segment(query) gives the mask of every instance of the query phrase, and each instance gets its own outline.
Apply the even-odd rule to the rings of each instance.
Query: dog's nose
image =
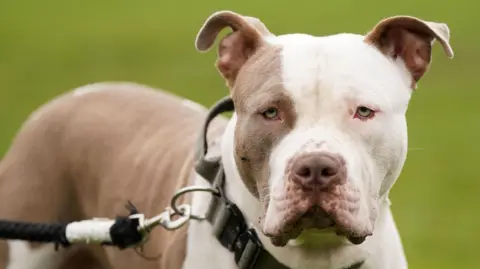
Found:
[[[336,185],[341,184],[346,181],[346,167],[344,159],[340,156],[335,154],[325,153],[317,152],[319,153],[307,153],[298,156],[293,160],[291,174],[293,180],[298,184],[306,188],[319,188],[321,189],[330,187]]]

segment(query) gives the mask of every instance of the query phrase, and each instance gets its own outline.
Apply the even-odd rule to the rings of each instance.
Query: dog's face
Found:
[[[197,38],[197,49],[204,51],[211,47],[220,31],[227,26],[234,31],[222,39],[219,45],[217,68],[226,81],[235,104],[234,158],[237,169],[249,191],[261,201],[263,207],[262,230],[279,247],[305,230],[310,229],[331,230],[357,244],[373,233],[379,203],[387,194],[400,172],[406,157],[407,147],[407,133],[405,115],[412,91],[429,66],[431,59],[431,45],[435,39],[440,42],[448,56],[452,57],[453,53],[448,43],[450,29],[444,24],[427,22],[411,17],[394,17],[381,21],[365,36],[351,34],[317,37],[301,34],[275,36],[257,19],[225,11],[216,13],[207,19]]]

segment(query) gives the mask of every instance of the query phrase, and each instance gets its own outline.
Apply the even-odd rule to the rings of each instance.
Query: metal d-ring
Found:
[[[217,189],[210,187],[189,186],[183,188],[179,190],[172,196],[170,204],[170,208],[172,209],[174,213],[183,216],[185,212],[181,209],[180,209],[176,202],[182,196],[188,193],[193,192],[209,192],[213,194],[214,195],[219,195],[219,191]],[[201,220],[203,220],[207,217],[203,216],[204,217],[194,215],[190,213],[190,219]]]

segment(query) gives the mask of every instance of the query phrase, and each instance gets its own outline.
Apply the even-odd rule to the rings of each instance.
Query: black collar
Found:
[[[276,260],[269,252],[265,250],[254,229],[249,228],[246,220],[241,212],[236,205],[228,200],[224,194],[224,188],[225,176],[220,156],[208,158],[206,156],[208,150],[207,133],[208,127],[210,123],[214,118],[222,113],[234,111],[234,105],[231,97],[225,97],[216,103],[210,110],[208,114],[197,145],[195,171],[208,181],[218,190],[218,194],[214,195],[207,214],[207,220],[212,223],[214,234],[221,244],[231,252],[234,253],[235,261],[239,269],[290,269]],[[344,269],[359,269],[363,265],[362,261]]]

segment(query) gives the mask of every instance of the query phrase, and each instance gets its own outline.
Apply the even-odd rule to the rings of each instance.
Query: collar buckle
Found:
[[[263,249],[262,245],[257,236],[255,231],[252,229],[248,229],[239,235],[234,246],[235,261],[240,269],[255,269],[257,264],[257,260],[258,260]]]
[[[255,269],[257,261],[263,251],[263,247],[255,231],[247,226],[246,221],[242,213],[236,205],[221,197],[215,196],[211,198],[217,200],[212,202],[207,218],[212,224],[214,234],[221,244],[231,252],[234,253],[235,261],[239,268],[240,269]]]

